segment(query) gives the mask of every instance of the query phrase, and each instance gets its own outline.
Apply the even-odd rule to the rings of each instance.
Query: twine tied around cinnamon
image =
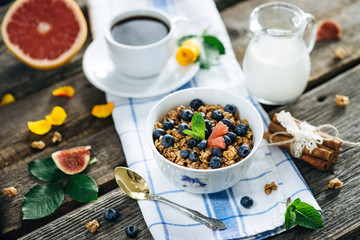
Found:
[[[336,139],[344,143],[355,146],[360,146],[360,142],[351,142],[338,138],[339,134],[337,128],[330,124],[326,124],[315,127],[305,122],[301,122],[299,126],[298,126],[289,112],[282,111],[277,114],[277,118],[280,123],[286,130],[286,132],[279,132],[273,133],[270,137],[268,146],[281,145],[285,144],[290,143],[290,152],[293,157],[298,158],[302,155],[303,150],[306,146],[310,153],[319,146],[317,145],[323,143],[323,138],[315,131],[327,128],[327,129],[331,129],[335,132],[335,136],[328,134],[329,138]],[[289,140],[277,142],[273,142],[273,137],[277,135],[292,135],[293,138]]]

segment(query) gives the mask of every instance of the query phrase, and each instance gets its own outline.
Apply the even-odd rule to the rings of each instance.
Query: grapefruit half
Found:
[[[1,27],[1,32],[4,43],[13,54],[27,65],[37,69],[49,69],[61,66],[68,62],[81,48],[86,40],[87,32],[87,25],[81,10],[73,0],[16,0],[10,7],[4,17]]]

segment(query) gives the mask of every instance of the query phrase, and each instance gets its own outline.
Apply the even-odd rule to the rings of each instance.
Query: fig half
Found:
[[[82,172],[88,165],[90,160],[91,146],[80,146],[82,147],[77,147],[69,149],[58,151],[53,153],[51,156],[58,168],[65,173],[69,175],[73,175]]]

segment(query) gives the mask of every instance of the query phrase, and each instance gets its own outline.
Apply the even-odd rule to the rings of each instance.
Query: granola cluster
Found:
[[[238,150],[241,145],[245,145],[249,147],[249,152],[253,145],[253,133],[249,127],[249,122],[245,119],[240,119],[238,112],[237,110],[235,114],[228,112],[220,105],[206,105],[200,106],[196,111],[194,108],[181,105],[176,109],[171,110],[164,116],[162,121],[155,122],[154,129],[163,129],[165,134],[171,135],[175,141],[172,147],[164,147],[161,139],[165,136],[161,136],[157,139],[154,139],[155,146],[159,153],[167,159],[181,166],[196,169],[211,169],[210,165],[210,161],[213,156],[212,147],[207,145],[205,149],[200,149],[196,146],[191,148],[189,146],[189,142],[192,137],[188,135],[179,133],[178,126],[182,123],[186,123],[191,129],[192,125],[191,120],[186,121],[181,118],[181,112],[188,109],[195,113],[202,113],[205,120],[209,120],[211,124],[211,128],[215,127],[219,121],[214,119],[212,113],[217,110],[223,115],[223,119],[228,119],[232,125],[228,130],[229,132],[233,132],[236,126],[241,123],[247,125],[247,132],[242,136],[237,136],[233,133],[236,136],[236,140],[232,141],[231,145],[227,145],[226,148],[221,150],[222,154],[221,158],[221,168],[232,165],[245,158],[238,155]],[[198,159],[195,161],[188,157],[185,158],[180,155],[181,150],[188,150],[191,152],[195,151],[197,153]],[[174,124],[174,128],[168,129],[164,128],[164,122],[167,120],[173,120]],[[204,140],[207,140],[211,132],[209,132]]]

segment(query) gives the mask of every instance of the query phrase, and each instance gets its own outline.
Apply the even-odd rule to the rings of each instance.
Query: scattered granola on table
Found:
[[[343,182],[342,182],[337,178],[335,178],[331,180],[330,181],[328,185],[329,188],[336,189],[342,188],[343,184]]]
[[[17,195],[17,189],[13,187],[10,187],[2,189],[2,193],[4,197],[5,196],[9,197]]]
[[[92,221],[87,223],[86,226],[87,230],[88,228],[91,233],[95,233],[97,230],[99,226],[99,224],[97,220],[96,219]]]
[[[343,48],[339,47],[337,47],[334,52],[334,58],[336,59],[340,59],[338,60],[344,59],[344,58],[346,54],[345,50]]]
[[[220,105],[206,105],[199,99],[193,99],[188,108],[182,105],[175,109],[170,110],[162,119],[154,124],[153,137],[155,147],[162,156],[175,163],[181,166],[196,169],[211,169],[220,168],[232,165],[244,159],[251,151],[253,147],[253,133],[246,118],[241,120],[236,106],[232,104],[226,104],[224,107]]]
[[[32,142],[31,147],[35,149],[35,148],[40,149],[40,150],[45,148],[46,146],[46,145],[43,141],[39,140],[41,141],[36,141]]]
[[[336,106],[345,106],[350,104],[350,102],[349,97],[342,95],[337,95],[339,94],[335,95],[335,102]]]
[[[265,184],[264,188],[264,192],[268,195],[272,193],[271,192],[274,190],[277,190],[277,186],[274,181],[269,184]]]
[[[62,140],[62,135],[57,131],[55,131],[53,137],[52,138],[52,142],[54,143],[63,141]]]

